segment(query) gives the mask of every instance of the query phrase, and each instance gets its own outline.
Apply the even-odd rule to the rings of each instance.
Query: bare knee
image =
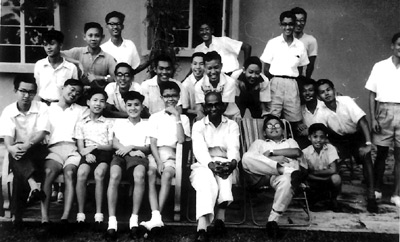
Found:
[[[133,174],[135,184],[136,183],[143,183],[145,178],[145,171],[144,169],[140,169],[138,166],[134,171]]]
[[[106,169],[96,169],[94,172],[94,176],[97,181],[102,181],[104,179],[106,171]]]
[[[341,186],[341,178],[339,174],[333,174],[331,177],[331,181],[334,186],[337,187]]]

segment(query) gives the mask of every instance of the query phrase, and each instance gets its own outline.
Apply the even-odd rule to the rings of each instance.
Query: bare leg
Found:
[[[137,215],[140,209],[142,201],[145,188],[145,174],[146,170],[144,166],[143,165],[139,165],[134,168],[133,174],[134,182],[133,202],[132,213],[133,214]]]
[[[118,197],[118,187],[120,183],[122,174],[122,170],[120,166],[116,165],[113,165],[110,169],[110,179],[107,191],[108,210],[110,218],[111,216],[116,216],[116,208]]]
[[[77,174],[77,178],[76,191],[78,206],[78,213],[83,213],[84,211],[85,204],[86,198],[87,178],[89,174],[91,169],[89,165],[87,164],[81,164],[78,169]]]
[[[374,166],[375,189],[376,190],[380,192],[381,192],[383,183],[383,178],[385,170],[386,159],[387,159],[389,147],[379,146],[377,146],[377,154]]]
[[[149,167],[148,173],[149,191],[149,198],[150,206],[152,211],[157,210],[159,210],[159,205],[157,197],[156,182],[156,176],[157,172],[156,169],[157,168]]]
[[[46,160],[45,163],[44,167],[45,171],[45,178],[42,187],[42,189],[46,195],[46,196],[45,200],[41,202],[41,206],[42,222],[48,222],[49,220],[48,214],[49,210],[49,206],[51,197],[51,187],[53,182],[57,177],[62,170],[62,165],[59,163],[55,161],[51,160]]]
[[[394,166],[395,172],[395,178],[394,191],[393,195],[395,195],[400,196],[400,147],[395,147],[394,149],[395,167]]]
[[[166,167],[163,172],[161,178],[161,187],[159,195],[159,203],[160,211],[161,213],[163,209],[166,201],[168,197],[170,191],[171,185],[172,180],[175,175],[175,169],[171,167]]]
[[[68,219],[74,198],[74,190],[76,178],[76,174],[77,168],[75,165],[67,165],[64,169],[64,182],[65,186],[64,199],[64,210],[63,214],[61,218],[62,220],[67,219]]]
[[[96,213],[102,213],[103,192],[104,190],[104,179],[105,175],[108,170],[108,164],[106,163],[100,163],[96,168],[94,172],[94,175],[96,183],[95,191],[96,209]]]

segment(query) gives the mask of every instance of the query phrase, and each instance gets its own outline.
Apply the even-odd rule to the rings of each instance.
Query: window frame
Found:
[[[20,48],[21,58],[20,62],[0,62],[0,73],[31,73],[34,71],[34,67],[35,63],[26,63],[26,59],[25,58],[26,54],[25,47],[26,49],[25,39],[25,35],[21,35],[20,38]],[[58,3],[54,9],[54,26],[53,26],[55,30],[60,30],[60,7]],[[20,20],[21,18],[20,25],[21,33],[25,33],[25,13],[21,11],[20,14]],[[25,1],[26,0],[21,0],[20,4],[22,5]]]

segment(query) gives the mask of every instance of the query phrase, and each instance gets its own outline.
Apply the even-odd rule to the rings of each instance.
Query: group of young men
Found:
[[[148,66],[150,61],[141,64],[136,48],[132,41],[122,38],[124,14],[113,11],[104,18],[112,38],[100,46],[104,34],[99,23],[86,23],[83,36],[88,46],[62,51],[63,36],[61,32],[53,30],[45,32],[43,45],[48,57],[36,62],[34,75],[17,75],[14,82],[17,101],[4,109],[0,121],[0,132],[9,153],[10,165],[14,173],[12,208],[15,223],[22,222],[22,212],[26,202],[41,201],[43,227],[48,226],[49,218],[48,214],[52,183],[60,173],[64,173],[65,191],[64,211],[60,221],[67,223],[76,192],[78,205],[77,223],[85,223],[86,180],[93,176],[96,184],[95,192],[96,212],[93,220],[98,227],[104,222],[102,203],[106,177],[110,176],[107,190],[108,218],[107,237],[116,238],[118,229],[117,215],[118,187],[122,178],[128,179],[134,186],[132,198],[133,204],[129,225],[131,238],[142,237],[142,227],[149,231],[163,226],[162,213],[175,173],[176,144],[191,140],[196,162],[191,165],[190,181],[196,192],[196,218],[198,223],[195,241],[209,241],[208,227],[213,223],[216,234],[225,232],[225,210],[233,200],[232,189],[233,174],[241,160],[248,185],[254,189],[268,184],[276,190],[273,204],[266,227],[269,236],[276,237],[279,233],[278,219],[285,211],[298,187],[307,178],[312,187],[319,191],[329,190],[332,211],[340,211],[336,200],[341,188],[341,179],[338,173],[338,152],[346,148],[363,164],[367,191],[367,211],[378,212],[376,200],[381,197],[382,180],[389,145],[395,144],[396,175],[394,192],[390,201],[400,207],[399,174],[399,156],[396,112],[399,101],[393,92],[400,58],[400,33],[394,36],[392,42],[393,56],[375,65],[366,86],[370,93],[370,111],[372,119],[372,139],[366,115],[349,96],[336,96],[334,84],[325,78],[316,82],[311,79],[317,54],[317,43],[314,37],[303,32],[308,15],[302,8],[295,8],[280,15],[281,36],[269,40],[260,58],[251,55],[251,45],[225,37],[215,37],[210,23],[203,23],[198,30],[204,42],[196,48],[191,60],[191,73],[182,83],[173,79],[174,66],[170,57],[161,55],[154,60],[156,75],[140,84],[134,81],[134,75]],[[234,120],[244,116],[247,108],[253,118],[263,118],[265,140],[256,140],[242,158],[239,151],[239,126]],[[139,222],[138,215],[145,191],[147,175],[151,220]],[[289,121],[295,134],[294,138],[285,138],[282,118]],[[373,166],[371,155],[372,142],[378,146],[377,158]],[[244,52],[244,69],[239,69],[238,54]],[[156,184],[157,175],[161,178],[161,188],[157,193]],[[41,189],[36,183],[42,179]]]

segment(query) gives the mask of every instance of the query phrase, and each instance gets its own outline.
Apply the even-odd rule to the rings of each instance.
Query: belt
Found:
[[[288,76],[282,75],[275,75],[272,77],[276,77],[290,79],[297,79],[297,77]]]

